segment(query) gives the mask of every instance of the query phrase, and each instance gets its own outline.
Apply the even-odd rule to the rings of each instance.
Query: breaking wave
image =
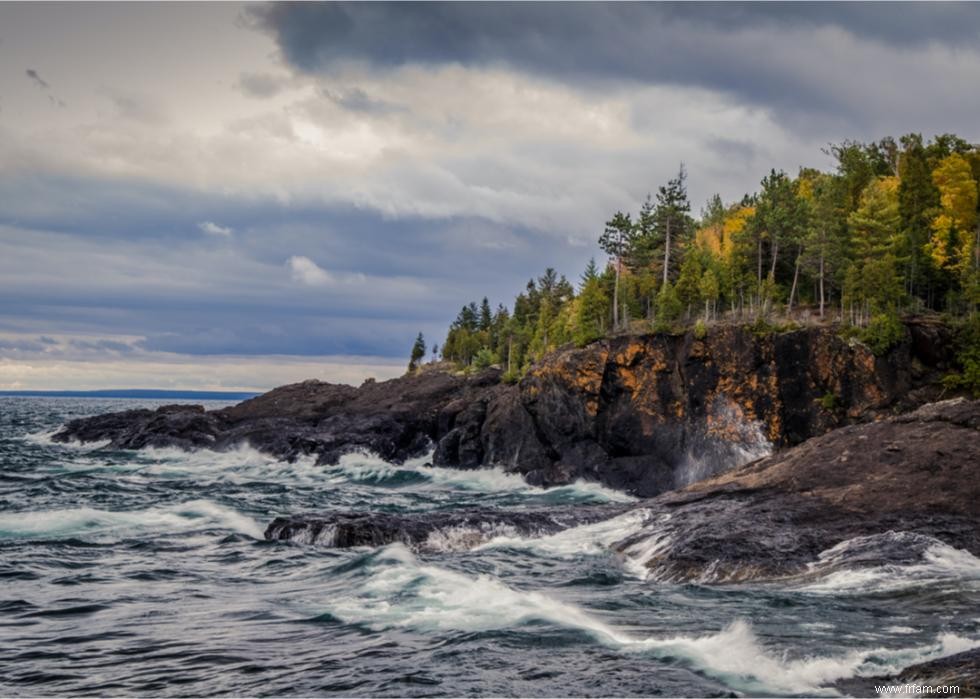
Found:
[[[980,584],[980,559],[966,551],[954,548],[935,538],[912,532],[889,532],[849,539],[821,553],[805,575],[806,581],[798,588],[807,592],[839,594],[868,594],[885,593],[908,588],[929,586],[944,582],[964,582]]]
[[[87,507],[44,511],[11,512],[0,514],[0,539],[56,539],[74,537],[92,538],[101,541],[116,541],[139,535],[216,529],[233,531],[262,539],[263,529],[256,521],[231,509],[206,500],[193,500],[181,504],[131,511],[110,511]]]
[[[544,488],[528,484],[520,474],[507,472],[498,466],[474,469],[460,469],[431,466],[431,454],[407,461],[400,465],[392,464],[376,456],[362,452],[356,452],[342,456],[337,466],[328,468],[329,472],[341,479],[380,486],[397,487],[422,483],[464,490],[499,493],[507,492],[539,495],[556,504],[566,501],[628,502],[635,501],[634,497],[593,482],[579,481],[563,486]]]
[[[980,646],[980,641],[944,633],[928,644],[900,649],[878,648],[855,650],[839,656],[818,656],[790,659],[780,650],[766,646],[747,621],[735,620],[719,632],[697,636],[647,637],[616,628],[594,613],[541,592],[515,589],[488,575],[472,576],[420,562],[403,544],[392,544],[365,557],[356,583],[346,586],[344,594],[333,594],[326,604],[330,614],[343,621],[364,624],[378,631],[394,628],[422,630],[477,632],[520,627],[540,621],[577,630],[616,650],[678,660],[689,667],[746,692],[838,694],[826,685],[845,678],[889,674],[906,666]]]

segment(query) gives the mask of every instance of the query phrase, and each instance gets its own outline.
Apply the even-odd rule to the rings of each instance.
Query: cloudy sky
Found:
[[[400,374],[416,332],[439,342],[462,302],[483,297],[508,304],[526,279],[550,265],[574,278],[594,254],[603,222],[616,209],[633,209],[684,162],[696,211],[713,191],[730,201],[753,189],[770,167],[830,166],[820,149],[829,142],[910,132],[954,132],[980,142],[980,5],[976,4],[415,4],[1,4],[0,9],[0,389],[141,387],[259,389],[308,377],[351,382]]]

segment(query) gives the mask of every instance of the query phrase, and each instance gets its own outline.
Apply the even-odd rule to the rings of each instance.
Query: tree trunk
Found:
[[[824,297],[824,253],[822,249],[821,253],[819,267],[819,293],[820,315],[821,319],[823,319],[824,315],[825,295]]]
[[[792,286],[787,308],[787,315],[791,315],[799,276],[800,262],[802,254],[802,247],[800,247],[796,258],[794,274]]]
[[[773,240],[772,253],[772,259],[770,273],[770,277],[775,282],[775,273],[778,256],[778,242],[774,236]]]
[[[614,286],[613,317],[613,332],[617,332],[619,325],[619,311],[618,296],[620,276],[620,260],[617,255],[616,262],[616,270]]]
[[[760,234],[757,240],[757,282],[761,285],[762,278],[761,274],[762,268],[762,239]]]

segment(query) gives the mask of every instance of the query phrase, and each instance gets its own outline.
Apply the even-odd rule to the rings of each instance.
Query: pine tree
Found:
[[[492,316],[490,306],[487,297],[484,297],[480,307],[479,318],[479,322],[478,326],[480,331],[489,331],[492,323]]]
[[[691,314],[691,309],[700,302],[700,282],[702,274],[702,266],[698,256],[694,251],[690,251],[684,258],[675,288],[676,293],[687,315]]]
[[[419,362],[425,357],[426,349],[422,332],[419,332],[411,350],[410,361],[408,367],[408,372],[415,372],[418,368]]]
[[[613,331],[619,330],[619,291],[622,266],[624,252],[629,248],[633,232],[633,227],[630,215],[617,212],[610,221],[606,223],[605,229],[599,240],[600,247],[614,260],[615,270],[615,282],[613,298]]]
[[[714,308],[720,295],[720,287],[717,275],[710,267],[704,270],[699,285],[699,289],[700,295],[705,304],[705,322],[710,322],[714,313]]]
[[[900,184],[899,189],[899,210],[903,235],[900,256],[908,261],[906,275],[908,292],[912,295],[926,295],[928,301],[929,271],[932,266],[924,249],[931,236],[931,224],[933,215],[939,204],[939,193],[933,182],[925,148],[920,134],[910,134],[900,138],[903,149],[899,157]]]
[[[865,189],[861,196],[859,206],[848,218],[853,244],[853,252],[857,259],[864,260],[880,256],[888,252],[894,253],[900,242],[898,235],[901,222],[898,196],[899,182],[897,177],[884,177],[873,180]]]
[[[683,241],[690,229],[690,204],[687,197],[686,184],[686,171],[682,162],[677,176],[658,189],[655,217],[658,242],[663,246],[663,256],[662,283],[667,284],[671,274],[671,259],[672,249],[678,241]]]
[[[581,346],[600,338],[604,335],[606,329],[605,322],[609,300],[605,293],[599,276],[592,261],[582,278],[582,283],[579,294],[575,301],[575,312],[573,320],[573,341]]]

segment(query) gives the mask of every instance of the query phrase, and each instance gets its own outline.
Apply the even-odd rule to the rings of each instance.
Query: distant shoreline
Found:
[[[257,392],[188,391],[153,389],[108,389],[87,391],[55,390],[0,390],[0,397],[51,397],[74,398],[156,399],[205,400],[245,400],[261,394]]]

